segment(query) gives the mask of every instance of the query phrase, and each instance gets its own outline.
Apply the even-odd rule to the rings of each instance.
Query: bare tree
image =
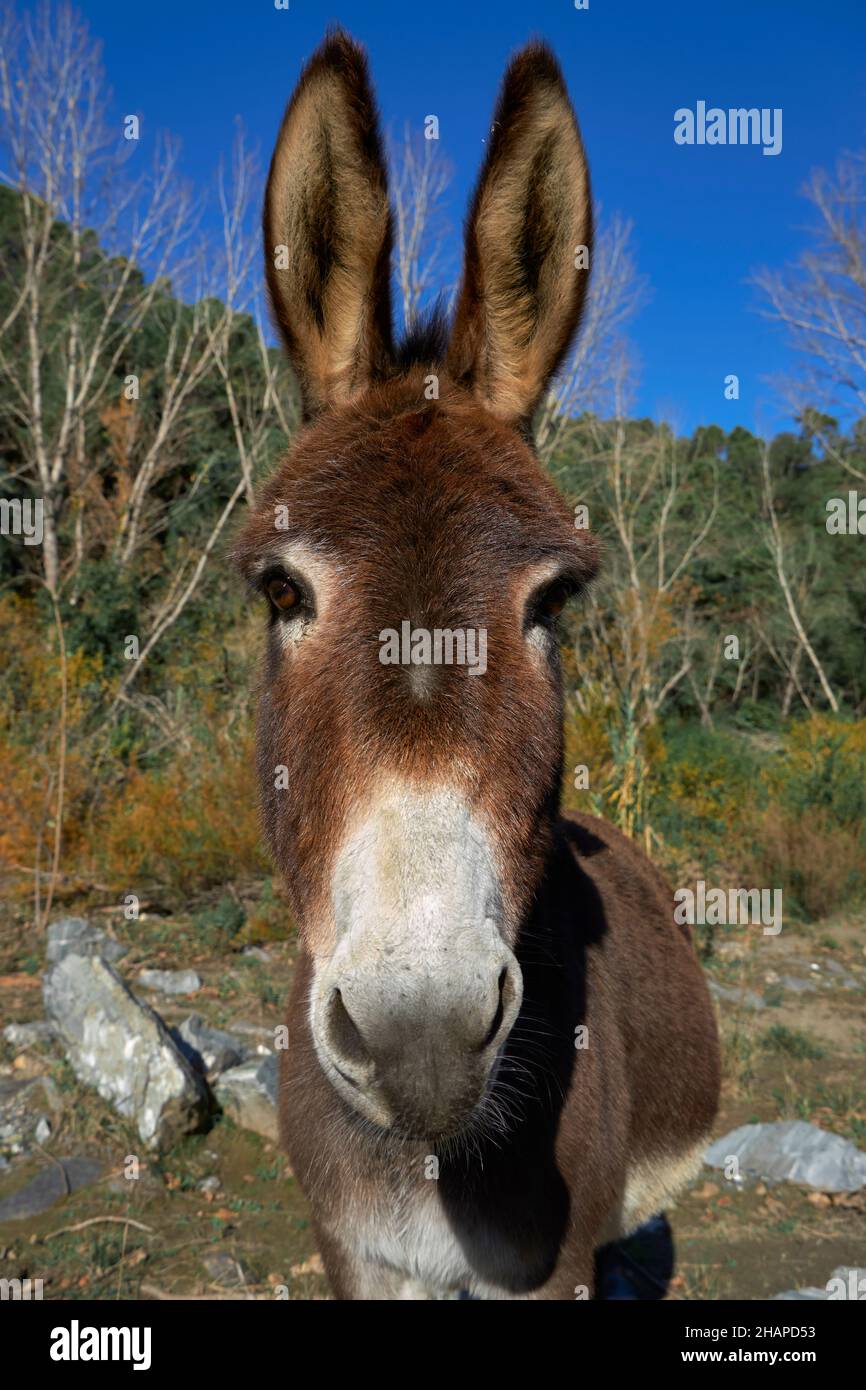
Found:
[[[592,722],[600,720],[610,747],[611,764],[596,773],[593,793],[598,810],[612,815],[628,834],[647,832],[644,767],[647,732],[682,685],[693,684],[708,715],[720,654],[720,635],[712,623],[699,616],[691,567],[708,551],[718,504],[717,482],[696,495],[692,479],[684,475],[675,435],[664,426],[645,429],[625,418],[626,367],[622,363],[613,384],[615,411],[609,419],[590,414],[579,425],[578,443],[588,487],[580,502],[588,507],[590,523],[603,542],[605,560],[602,574],[576,617],[573,632],[574,682],[567,681],[567,699],[577,713]],[[702,683],[697,682],[701,663],[706,667]]]
[[[806,629],[787,570],[784,540],[775,505],[774,494],[769,462],[769,452],[765,447],[762,451],[762,473],[765,505],[767,520],[765,539],[772,558],[776,578],[798,646],[814,668],[824,695],[834,713],[838,712],[839,704]],[[787,661],[783,658],[779,658],[793,685],[800,693],[808,709],[809,702],[804,693],[798,675],[799,661]],[[769,650],[776,656],[768,640],[764,634]]]
[[[28,487],[42,499],[44,532],[42,559],[45,584],[55,598],[76,577],[87,549],[87,517],[121,568],[128,567],[157,532],[162,519],[157,486],[198,424],[192,405],[197,389],[215,370],[222,378],[234,429],[247,501],[251,499],[253,463],[228,362],[232,337],[241,315],[256,309],[257,241],[251,210],[259,196],[255,164],[238,132],[229,181],[221,169],[218,193],[224,228],[222,248],[215,250],[196,232],[201,208],[179,174],[179,146],[167,138],[157,138],[152,172],[129,178],[131,144],[107,126],[105,86],[97,49],[80,18],[68,6],[46,7],[20,21],[6,11],[0,62],[3,180],[16,194],[17,239],[7,245],[9,283],[18,287],[0,324],[0,366],[7,381],[8,427],[21,459],[9,482]],[[162,357],[156,369],[160,393],[157,409],[143,409],[141,381],[135,355],[136,335],[154,311],[160,314]],[[101,417],[123,463],[110,504],[94,484],[105,461],[87,445],[87,427]],[[62,522],[72,517],[72,543],[61,553]],[[265,404],[272,413],[281,409],[277,393],[269,388]],[[261,361],[271,378],[267,348],[261,340]]]
[[[442,284],[443,271],[447,280],[449,269],[445,249],[448,225],[445,215],[445,201],[453,170],[439,149],[439,142],[412,131],[407,123],[400,141],[389,140],[389,155],[392,172],[391,181],[394,201],[396,244],[396,272],[404,325],[411,325],[437,282],[449,308],[456,289],[456,282]]]
[[[250,205],[258,206],[258,178],[256,162],[245,147],[243,132],[239,126],[233,149],[230,176],[220,167],[217,190],[222,216],[222,254],[215,262],[213,280],[221,295],[203,295],[194,307],[194,313],[201,303],[208,364],[222,380],[239,466],[238,481],[200,544],[186,552],[149,616],[138,659],[130,665],[117,690],[113,708],[126,701],[155,647],[177,622],[198,591],[208,564],[240,499],[253,503],[255,480],[270,459],[270,431],[276,426],[287,439],[297,426],[297,413],[288,413],[283,391],[284,373],[282,354],[270,351],[264,338],[257,295],[259,246],[257,233],[250,225]],[[239,374],[232,356],[232,339],[242,316],[247,316],[251,307],[256,313],[257,370],[253,381]],[[186,398],[200,377],[197,370],[183,374],[176,411],[181,412]],[[142,465],[158,467],[159,451],[153,441]],[[201,481],[196,479],[189,494],[192,498]]]
[[[698,637],[691,599],[689,569],[705,547],[718,508],[718,487],[707,500],[703,516],[686,525],[672,525],[685,500],[675,441],[671,433],[661,428],[642,438],[630,437],[624,415],[619,411],[612,421],[591,421],[588,434],[595,446],[599,480],[597,497],[612,533],[603,580],[591,597],[586,633],[596,650],[592,667],[639,730],[655,719],[667,698],[692,669],[694,648]]]
[[[130,705],[158,729],[163,746],[179,737],[169,690],[164,700],[132,690],[151,655],[194,600],[238,503],[252,501],[255,481],[271,460],[276,436],[290,436],[296,424],[281,357],[266,345],[258,292],[259,172],[239,130],[228,170],[220,168],[216,193],[224,230],[220,246],[209,245],[200,229],[202,203],[180,178],[179,147],[168,138],[157,138],[152,170],[133,173],[139,153],[107,120],[108,98],[99,53],[82,19],[68,5],[44,6],[34,15],[5,10],[0,21],[0,174],[6,229],[0,252],[5,291],[0,298],[0,367],[6,382],[1,404],[8,459],[4,483],[43,499],[42,577],[54,611],[63,694],[56,768],[46,767],[44,824],[54,826],[50,847],[40,830],[34,867],[37,921],[45,918],[61,867],[65,772],[74,738],[92,760],[93,788],[116,711]],[[93,553],[111,557],[117,569],[150,580],[137,660],[124,665],[97,726],[67,724],[63,604],[77,602],[84,560]],[[169,571],[161,553],[171,489],[163,486],[201,425],[203,410],[213,410],[214,386],[223,392],[236,452],[237,478],[180,546]],[[209,485],[206,463],[185,494],[188,502]],[[137,362],[143,329],[150,329],[148,367]]]
[[[23,270],[5,267],[18,290],[0,325],[0,363],[12,395],[10,424],[23,458],[19,479],[42,497],[44,522],[43,567],[48,591],[56,597],[62,584],[59,527],[72,485],[81,489],[86,482],[85,421],[115,390],[117,368],[165,282],[166,272],[182,273],[182,255],[195,223],[190,193],[178,177],[178,148],[168,140],[157,143],[152,178],[127,178],[129,147],[107,124],[99,51],[79,17],[68,6],[45,7],[19,22],[11,9],[5,11],[0,59],[0,114],[2,118],[3,182],[16,191],[20,242],[12,248]],[[94,242],[94,232],[102,249],[125,239],[124,256],[105,259]],[[47,390],[47,372],[62,378],[62,398],[58,402]]]
[[[752,279],[764,298],[761,315],[782,325],[803,366],[803,380],[798,389],[799,400],[853,406],[859,414],[866,414],[866,153],[843,155],[833,172],[821,169],[812,172],[803,192],[817,213],[811,246],[794,265],[782,270],[760,269]],[[830,457],[854,478],[866,482],[866,474],[838,449],[829,434],[818,426],[816,436]]]

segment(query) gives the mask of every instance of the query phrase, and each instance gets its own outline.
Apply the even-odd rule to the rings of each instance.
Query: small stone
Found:
[[[197,992],[201,988],[202,982],[198,974],[190,969],[180,971],[162,970],[145,970],[140,972],[138,976],[138,983],[146,988],[171,995],[189,994]]]
[[[763,1010],[766,1006],[764,999],[755,992],[744,988],[725,988],[712,979],[707,979],[708,987],[713,997],[756,1011]]]
[[[798,977],[787,975],[782,975],[780,982],[785,989],[795,993],[816,992],[818,988],[817,982],[813,979],[802,979]]]
[[[4,1040],[13,1047],[20,1048],[29,1047],[35,1043],[49,1041],[56,1037],[57,1030],[54,1024],[48,1020],[35,1020],[30,1022],[9,1024],[3,1031]]]
[[[275,1141],[279,1137],[276,1106],[278,1078],[277,1058],[273,1054],[261,1059],[254,1059],[222,1074],[215,1087],[215,1096],[225,1112],[240,1126]]]
[[[154,1170],[145,1165],[141,1165],[134,1176],[120,1172],[109,1178],[106,1183],[107,1191],[129,1198],[131,1193],[135,1192],[136,1196],[150,1195],[159,1196],[164,1195],[166,1185],[160,1175]]]
[[[249,1271],[233,1256],[227,1252],[217,1251],[208,1251],[202,1257],[202,1263],[212,1281],[223,1287],[230,1288],[244,1287],[250,1280]]]
[[[196,1185],[197,1189],[205,1193],[215,1194],[216,1192],[220,1191],[222,1186],[220,1178],[216,1174],[212,1174],[205,1177],[198,1181]]]
[[[180,1049],[199,1073],[211,1079],[249,1059],[252,1050],[230,1034],[211,1027],[197,1014],[192,1014],[177,1027],[171,1030],[172,1036]]]
[[[837,962],[831,960],[826,962],[826,969],[836,977],[838,982],[842,988],[850,990],[857,990],[861,988],[861,981]]]
[[[47,1077],[37,1077],[33,1079],[10,1079],[0,1078],[0,1148],[8,1155],[26,1154],[34,1139],[43,1142],[39,1135],[45,1131],[40,1129],[46,1122],[46,1110],[55,1117],[60,1117],[63,1108],[59,1092],[51,1079]]]

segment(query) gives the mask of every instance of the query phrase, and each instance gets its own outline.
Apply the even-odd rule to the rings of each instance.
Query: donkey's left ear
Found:
[[[387,372],[391,349],[390,264],[392,229],[378,119],[364,52],[348,35],[339,30],[329,35],[305,67],[283,120],[272,159],[265,200],[264,225],[265,266],[274,315],[301,384],[306,416],[349,399]]]
[[[513,59],[506,73],[495,116],[487,158],[473,200],[467,224],[464,273],[449,352],[451,375],[474,392],[496,416],[516,426],[528,423],[579,322],[588,282],[592,229],[591,198],[588,171],[579,130],[557,61],[545,45],[533,42]]]

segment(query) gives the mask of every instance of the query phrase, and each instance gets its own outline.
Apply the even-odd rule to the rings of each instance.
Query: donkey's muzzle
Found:
[[[517,1017],[522,997],[522,976],[514,955],[504,946],[496,954],[475,963],[470,978],[449,979],[445,973],[431,977],[411,968],[346,971],[319,994],[312,1021],[318,1054],[333,1084],[356,1110],[379,1125],[418,1138],[440,1138],[460,1131],[481,1101],[499,1049]]]

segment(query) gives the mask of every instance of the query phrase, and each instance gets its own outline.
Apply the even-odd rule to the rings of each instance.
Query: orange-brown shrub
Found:
[[[828,812],[816,809],[800,812],[787,811],[779,804],[771,804],[762,811],[754,824],[749,873],[751,881],[782,889],[787,901],[810,920],[816,920],[831,914],[862,894],[866,877],[866,853],[862,835],[853,827],[841,825]]]
[[[234,879],[267,872],[269,863],[261,842],[251,731],[217,734],[212,747],[198,745],[193,753],[180,753],[166,767],[153,771],[133,767],[101,815],[96,851],[101,874],[117,884],[164,884],[186,895]]]

